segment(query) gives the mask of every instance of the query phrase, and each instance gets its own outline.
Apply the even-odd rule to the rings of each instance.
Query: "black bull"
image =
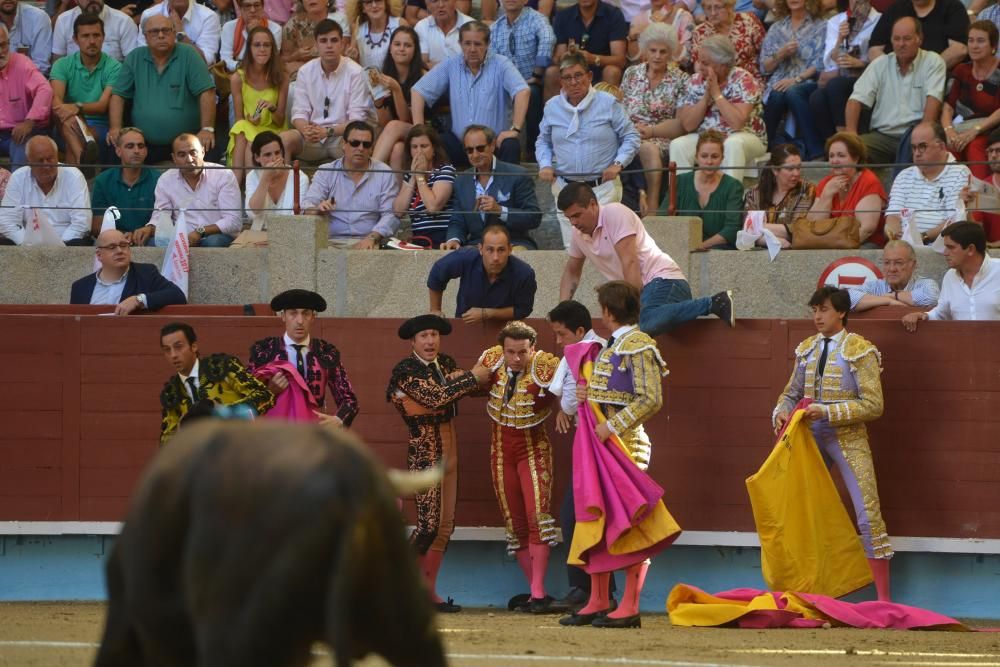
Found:
[[[274,423],[214,423],[191,425],[161,450],[143,476],[107,565],[109,599],[105,631],[95,665],[99,667],[288,667],[308,664],[313,641],[327,642],[339,667],[373,652],[400,667],[433,667],[446,664],[429,599],[421,581],[389,481],[380,466],[355,438],[313,426]]]

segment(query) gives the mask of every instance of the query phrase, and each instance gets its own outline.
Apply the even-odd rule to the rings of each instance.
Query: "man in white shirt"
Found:
[[[426,0],[429,15],[419,20],[413,28],[420,39],[421,52],[425,65],[430,68],[450,57],[462,53],[459,42],[459,28],[466,23],[475,19],[457,10],[456,0]]]
[[[66,245],[92,245],[93,241],[89,235],[90,225],[90,199],[86,179],[78,168],[59,165],[57,146],[50,137],[38,135],[31,138],[27,144],[27,160],[34,166],[24,166],[15,171],[8,182],[0,208],[0,245],[21,245],[24,240],[28,222],[36,211],[45,217]]]
[[[949,225],[942,233],[945,248],[944,255],[950,268],[943,279],[938,305],[929,312],[909,313],[901,319],[907,331],[916,332],[919,320],[964,320],[973,321],[1000,320],[1000,262],[986,254],[986,236],[982,226],[973,222],[962,222]]]
[[[893,182],[886,211],[885,234],[890,239],[902,238],[904,210],[916,228],[925,244],[934,241],[948,223],[954,221],[955,209],[962,191],[970,183],[971,172],[965,165],[956,163],[948,150],[945,131],[937,120],[919,123],[911,132],[911,144],[915,165],[902,170]]]
[[[104,0],[77,0],[78,6],[59,15],[54,28],[51,59],[54,63],[58,58],[78,52],[80,47],[74,40],[74,21],[83,13],[99,16],[104,24],[104,41],[101,49],[110,57],[121,62],[138,44],[138,29],[133,19],[122,11],[106,6]]]
[[[20,53],[30,58],[42,73],[47,76],[50,66],[49,56],[52,48],[52,27],[49,17],[45,11],[29,3],[15,0],[0,0],[0,21],[7,25],[11,51]]]
[[[139,25],[143,27],[151,16],[165,16],[171,19],[177,34],[176,39],[177,43],[186,43],[196,47],[210,66],[216,61],[220,46],[221,26],[218,16],[210,9],[192,0],[163,0],[162,2],[151,7],[142,13]],[[145,33],[140,31],[138,38],[138,46],[147,46]]]

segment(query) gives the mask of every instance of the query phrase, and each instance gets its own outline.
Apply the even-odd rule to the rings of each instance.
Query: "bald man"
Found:
[[[99,270],[74,282],[71,289],[70,304],[116,305],[115,315],[126,315],[143,310],[155,311],[167,305],[186,304],[185,295],[176,285],[163,277],[155,265],[131,262],[131,243],[121,231],[115,229],[102,232],[97,238],[96,255],[101,266]]]
[[[50,137],[38,135],[28,140],[26,150],[28,161],[34,166],[25,166],[16,170],[9,180],[0,209],[0,245],[20,245],[24,242],[27,225],[33,222],[35,216],[45,217],[66,245],[92,245],[93,241],[89,234],[91,217],[89,192],[85,176],[76,168],[59,164],[57,146]]]

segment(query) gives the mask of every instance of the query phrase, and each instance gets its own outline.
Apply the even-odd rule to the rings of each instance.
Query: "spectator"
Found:
[[[351,0],[347,10],[347,15],[351,24],[357,26],[351,55],[365,68],[381,69],[389,52],[392,35],[401,24],[398,11],[394,11],[392,0]]]
[[[694,66],[697,66],[703,54],[700,47],[710,36],[717,35],[727,37],[733,48],[735,56],[732,65],[748,72],[755,77],[760,77],[759,62],[762,45],[765,35],[765,30],[759,19],[754,14],[734,11],[735,0],[703,0],[702,5],[706,20],[694,29],[691,41],[691,49]]]
[[[675,37],[674,50],[667,54],[671,60],[686,68],[690,65],[691,53],[690,48],[695,21],[682,0],[652,0],[649,8],[642,11],[632,19],[628,40],[628,57],[630,61],[644,60],[641,35],[650,25],[657,24],[674,29]]]
[[[168,210],[176,223],[179,211],[184,209],[189,246],[227,248],[242,229],[240,194],[239,186],[232,171],[216,164],[204,162],[205,152],[197,136],[185,133],[178,136],[172,144],[175,169],[168,170],[159,178],[155,190],[155,210]],[[155,217],[149,223],[133,232],[134,245],[142,245],[156,231],[157,221]]]
[[[421,56],[419,38],[414,30],[407,26],[401,26],[392,33],[389,53],[386,57],[378,83],[390,91],[390,96],[374,102],[381,129],[373,154],[374,158],[382,162],[388,162],[396,173],[403,170],[404,139],[412,126],[411,103],[411,90],[425,72]]]
[[[627,61],[627,43],[629,26],[620,8],[599,0],[578,0],[576,4],[557,11],[552,22],[556,40],[556,46],[553,58],[554,65],[547,69],[548,99],[557,93],[562,70],[558,65],[566,55],[578,54],[583,58],[592,75],[598,79],[616,86],[620,84]]]
[[[844,131],[846,124],[844,110],[856,82],[869,62],[868,47],[872,31],[881,16],[880,12],[871,6],[870,0],[850,0],[849,11],[840,12],[827,21],[823,66],[817,88],[810,97],[809,101],[812,118],[819,136],[823,141],[834,133]]]
[[[741,181],[745,176],[745,167],[766,152],[766,130],[762,116],[761,97],[762,87],[760,81],[749,72],[736,65],[736,53],[729,39],[720,35],[714,35],[705,39],[700,45],[696,73],[691,79],[684,96],[679,103],[678,116],[684,132],[691,133],[672,140],[670,156],[680,170],[689,168],[693,161],[699,132],[711,129],[718,130],[725,136],[723,168],[725,172]]]
[[[7,170],[1,167],[0,168],[0,199],[1,201],[6,190],[7,185],[12,174]]]
[[[490,52],[506,57],[513,63],[529,87],[530,97],[526,119],[526,145],[530,161],[534,161],[533,154],[543,110],[545,71],[551,63],[556,38],[547,17],[527,5],[526,0],[504,0],[504,16],[491,25]]]
[[[249,45],[242,58],[241,66],[230,78],[230,86],[235,113],[235,122],[230,129],[227,151],[229,165],[233,167],[239,182],[243,182],[245,178],[244,166],[252,163],[248,146],[258,134],[265,131],[280,133],[287,128],[286,116],[288,89],[288,77],[280,60],[277,44],[272,33],[265,27],[258,26],[251,29],[248,37]]]
[[[73,26],[74,31],[73,40],[80,47],[76,53],[59,59],[52,67],[50,84],[53,91],[52,110],[59,123],[59,131],[64,143],[67,164],[87,164],[91,171],[100,159],[99,145],[105,145],[109,127],[107,114],[114,83],[117,79],[121,64],[102,51],[104,28],[102,20],[95,14],[79,15]]]
[[[251,145],[252,164],[258,167],[250,172],[246,182],[245,209],[248,217],[253,220],[260,214],[272,210],[279,214],[290,215],[294,213],[295,199],[294,186],[294,173],[287,163],[284,145],[280,135],[267,130],[257,134]],[[299,181],[299,193],[308,193],[310,181],[307,175],[301,171],[297,173]]]
[[[870,278],[859,287],[849,289],[851,307],[851,311],[862,312],[880,306],[906,306],[922,308],[931,308],[937,304],[939,292],[938,284],[932,279],[915,275],[917,256],[913,247],[904,240],[889,240],[882,251],[881,265],[885,271],[885,278]]]
[[[282,26],[275,22],[268,19],[264,11],[263,0],[238,0],[241,12],[239,17],[224,24],[221,30],[220,58],[226,65],[227,70],[231,72],[235,70],[246,61],[245,54],[251,43],[250,32],[259,27],[268,30],[274,38],[272,54],[276,61],[280,63],[279,54],[282,36]]]
[[[43,75],[47,75],[50,65],[50,55],[52,51],[52,25],[49,17],[44,11],[33,4],[16,0],[0,0],[0,23],[4,26],[12,51],[29,57]]]
[[[529,264],[513,256],[510,233],[504,225],[490,225],[485,228],[479,248],[466,247],[448,254],[436,261],[430,271],[427,282],[430,304],[430,313],[442,316],[442,295],[451,279],[459,279],[456,314],[468,325],[484,323],[488,321],[503,322],[528,317],[533,309],[537,286],[534,271]]]
[[[989,6],[981,10],[976,17],[979,20],[987,20],[993,23],[1000,29],[1000,3],[992,2]],[[974,0],[969,7],[970,18],[976,6],[986,4],[992,0]]]
[[[210,150],[215,144],[216,93],[213,78],[194,46],[176,41],[176,32],[169,16],[152,15],[146,20],[142,28],[149,45],[138,47],[127,56],[113,87],[109,113],[110,128],[107,141],[113,145],[123,124],[125,100],[131,100],[131,125],[143,128],[148,149],[147,162],[156,163],[171,159],[173,138],[183,133],[196,132],[201,145]]]
[[[174,31],[174,41],[179,44],[186,44],[195,47],[209,66],[216,61],[220,47],[221,24],[218,18],[212,10],[194,0],[163,0],[142,13],[139,24],[142,29],[138,37],[138,46],[146,46],[150,19],[154,17],[166,17]]]
[[[885,232],[887,239],[900,238],[902,234],[902,210],[909,209],[912,213],[911,224],[915,224],[924,242],[929,243],[936,239],[946,225],[954,221],[955,209],[962,191],[970,182],[971,172],[965,165],[957,164],[947,150],[944,130],[938,122],[922,122],[912,130],[912,145],[915,164],[903,170],[893,181],[885,221]]]
[[[988,247],[1000,247],[1000,211],[997,207],[1000,200],[1000,146],[1000,131],[995,130],[989,137],[986,153],[989,162],[988,166],[991,172],[990,176],[974,190],[970,186],[963,189],[962,196],[970,213],[969,218],[983,224],[987,239]],[[993,196],[983,197],[983,193],[991,193]]]
[[[340,158],[344,155],[343,136],[347,125],[353,121],[365,121],[371,110],[371,96],[364,79],[365,72],[358,64],[342,55],[344,49],[343,32],[336,20],[322,19],[315,28],[316,46],[320,55],[299,69],[293,94],[292,124],[298,133],[289,135],[285,142],[289,154],[313,162]]]
[[[121,216],[116,222],[116,229],[124,233],[127,240],[133,241],[132,232],[150,223],[155,201],[155,190],[161,171],[143,166],[147,156],[144,134],[139,128],[126,127],[118,135],[115,151],[120,161],[120,166],[104,169],[93,182],[91,231],[95,236],[100,233],[105,211],[110,206],[118,207]]]
[[[425,66],[429,69],[453,56],[460,55],[463,51],[460,46],[460,27],[475,19],[457,10],[456,0],[427,0],[429,14],[415,23],[414,28],[422,45],[421,55]]]
[[[116,305],[115,315],[126,315],[143,310],[154,311],[169,305],[182,305],[187,303],[184,293],[173,283],[162,276],[155,265],[132,262],[130,240],[118,229],[102,231],[97,239],[96,254],[101,266],[96,272],[87,275],[71,284],[70,304]]]
[[[488,55],[490,29],[480,21],[471,21],[460,28],[462,54],[452,56],[426,74],[412,89],[412,104],[413,122],[418,125],[424,122],[426,106],[431,106],[447,92],[451,109],[451,131],[442,131],[442,139],[452,163],[457,166],[469,165],[459,137],[470,124],[484,124],[497,131],[498,159],[518,164],[520,156],[519,136],[523,129],[530,98],[530,92],[526,83],[510,60],[500,55]]]
[[[299,4],[297,0],[265,0],[264,5],[265,16],[270,20],[283,26],[289,21]]]
[[[130,16],[119,10],[106,5],[104,0],[76,0],[77,6],[58,15],[55,23],[51,56],[53,63],[61,57],[71,55],[79,51],[79,46],[75,39],[75,22],[80,15],[97,16],[102,20],[105,34],[102,49],[108,56],[120,62],[134,49],[138,46],[138,30],[136,24]]]
[[[10,50],[11,42],[6,24],[0,20],[0,79],[4,81],[3,90],[6,97],[5,104],[0,104],[0,154],[8,154],[13,170],[26,163],[26,146],[29,138],[44,131],[49,122],[52,93],[50,85],[28,57]]]
[[[569,183],[577,181],[592,187],[600,203],[621,202],[622,186],[619,176],[624,166],[632,161],[640,145],[640,137],[621,104],[610,94],[596,91],[590,86],[593,74],[580,53],[564,55],[559,65],[563,92],[547,101],[536,149],[540,180],[551,184],[554,198]],[[564,247],[569,247],[572,234],[570,221],[557,211]]]
[[[281,58],[289,75],[294,79],[294,75],[303,65],[319,56],[316,41],[315,30],[320,21],[327,19],[334,20],[341,28],[345,51],[351,35],[350,25],[345,16],[337,12],[331,12],[326,0],[301,0],[300,8],[283,27]]]
[[[949,268],[943,279],[937,306],[930,311],[909,313],[902,318],[903,325],[910,332],[916,331],[918,322],[922,320],[940,320],[977,321],[1000,320],[1000,264],[986,253],[986,237],[982,226],[973,222],[960,222],[949,226],[941,233],[944,238],[944,256]]]
[[[393,214],[393,202],[400,188],[386,165],[370,158],[375,135],[370,125],[362,121],[351,121],[344,131],[345,142],[344,157],[317,170],[302,204],[308,215],[320,215],[329,217],[329,235],[332,245],[363,250],[378,249],[382,241],[392,236],[398,228],[399,221]]]
[[[572,242],[568,250],[568,257],[560,283],[560,301],[572,298],[579,284],[585,262],[588,258],[607,280],[624,280],[641,291],[640,329],[652,337],[703,315],[713,314],[735,327],[734,307],[731,291],[721,292],[711,297],[692,299],[690,287],[681,270],[668,254],[662,251],[648,234],[641,220],[628,207],[615,203],[600,206],[593,190],[585,183],[572,183],[561,191],[557,200],[558,207],[573,224]]]
[[[993,22],[978,20],[970,26],[968,37],[968,49],[971,62],[958,64],[953,70],[951,87],[942,109],[941,122],[946,132],[949,148],[959,160],[980,163],[969,165],[970,170],[978,179],[988,179],[991,172],[987,162],[986,147],[989,142],[988,135],[1000,125],[1000,59],[996,54],[1000,34]],[[956,129],[954,119],[959,115],[963,120]]]
[[[966,45],[970,20],[966,9],[961,0],[895,0],[882,16],[872,32],[869,50],[869,60],[872,61],[883,53],[890,53],[898,48],[891,36],[898,21],[904,17],[911,17],[921,25],[918,31],[922,38],[922,46],[927,50],[940,55],[948,69],[965,60],[967,55]]]
[[[407,0],[404,4],[404,18],[410,25],[414,25],[420,20],[429,15],[428,8],[425,0]],[[471,15],[472,11],[472,5],[471,0],[457,0],[456,3],[457,10],[467,15]],[[495,18],[495,10],[492,10],[492,17],[488,16],[489,10],[489,2],[485,2],[482,8],[484,20]],[[554,0],[543,0],[551,3]]]
[[[771,149],[767,167],[761,170],[758,183],[747,189],[743,201],[743,207],[746,212],[758,210],[765,212],[765,226],[779,238],[783,248],[789,247],[792,239],[792,225],[797,218],[807,215],[815,200],[817,187],[813,184],[801,178],[801,155],[799,149],[791,144],[781,144]],[[758,245],[764,244],[763,240],[759,240]]]
[[[7,184],[0,209],[0,245],[21,245],[25,238],[26,226],[36,212],[46,217],[54,230],[66,245],[92,245],[93,241],[88,232],[90,202],[86,180],[78,168],[59,165],[57,147],[54,141],[46,136],[35,136],[28,140],[26,147],[27,160],[33,166],[23,166],[14,171]]]
[[[823,66],[823,53],[826,24],[821,15],[820,0],[776,0],[774,10],[777,21],[771,26],[764,40],[760,58],[762,71],[766,78],[764,94],[764,118],[769,146],[774,144],[777,136],[786,137],[784,120],[787,112],[794,119],[796,143],[804,149],[808,160],[822,158],[824,137],[820,137],[809,109],[809,96],[818,88],[815,79]]]
[[[481,125],[470,125],[463,135],[464,148],[473,167],[457,176],[454,189],[454,209],[442,249],[453,250],[460,246],[481,244],[483,231],[486,227],[499,224],[507,227],[513,246],[532,250],[538,247],[529,232],[541,224],[542,215],[536,197],[534,181],[525,169],[519,166],[499,161],[495,158],[495,134],[491,128]]]
[[[442,142],[434,129],[426,126],[414,126],[407,135],[404,162],[409,164],[409,171],[404,175],[402,184],[393,204],[394,214],[400,218],[405,214],[409,215],[412,235],[429,238],[429,248],[439,248],[445,241],[453,206],[452,195],[455,178],[455,168],[450,164]]]
[[[867,132],[861,136],[867,150],[868,157],[873,164],[895,163],[903,165],[913,162],[908,131],[918,122],[939,119],[945,84],[945,64],[940,55],[921,49],[922,38],[921,25],[915,18],[905,17],[897,20],[892,29],[893,52],[872,62],[854,85],[854,89],[845,109],[846,132],[858,134],[861,124],[862,106],[871,108],[871,116]]]
[[[675,58],[678,49],[677,32],[666,22],[651,22],[639,36],[638,42],[643,62],[626,69],[622,85],[624,107],[642,140],[638,153],[639,164],[631,163],[630,170],[640,165],[643,170],[646,183],[645,191],[640,193],[640,216],[644,218],[650,209],[655,208],[661,197],[662,170],[667,161],[670,139],[682,135],[682,128],[677,118],[677,105],[690,78],[677,65]]]
[[[859,166],[866,162],[867,156],[865,144],[855,133],[838,133],[827,139],[826,148],[831,172],[817,184],[816,198],[808,214],[808,219],[819,220],[846,215],[853,216],[858,219],[860,226],[860,239],[862,243],[875,234],[875,242],[881,241],[882,210],[888,198],[878,177],[870,170]]]
[[[677,206],[679,215],[692,215],[702,219],[702,242],[697,250],[724,249],[733,249],[737,231],[741,228],[743,187],[739,181],[725,174],[718,168],[723,162],[724,135],[715,130],[708,130],[699,135],[696,150],[696,171],[681,174],[677,179]],[[661,206],[660,215],[666,215],[666,206]]]
[[[502,5],[502,0],[487,0],[481,3],[481,15],[483,21],[491,24],[496,20],[498,11]],[[537,11],[545,17],[547,21],[550,21],[555,7],[555,0],[527,0],[526,6]],[[471,11],[463,9],[467,14]],[[458,7],[462,9],[460,2]],[[422,0],[415,0],[421,3]]]

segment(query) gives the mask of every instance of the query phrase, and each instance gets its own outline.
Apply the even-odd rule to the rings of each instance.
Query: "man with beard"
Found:
[[[59,15],[55,24],[51,57],[53,63],[58,59],[81,50],[74,38],[74,24],[77,18],[82,15],[97,16],[104,22],[104,40],[101,48],[108,56],[120,62],[134,49],[138,46],[138,28],[130,16],[119,10],[106,5],[104,0],[77,0],[78,6]]]
[[[487,380],[487,371],[480,365],[471,372],[459,369],[453,358],[440,352],[441,337],[450,334],[452,327],[448,321],[436,315],[423,315],[406,320],[398,330],[399,337],[410,342],[412,353],[394,366],[385,397],[400,413],[409,431],[407,466],[412,471],[426,470],[445,462],[443,482],[415,495],[417,514],[416,528],[410,539],[418,555],[418,561],[434,605],[439,612],[450,613],[462,611],[451,599],[444,600],[436,593],[436,581],[443,557],[454,528],[454,516],[457,493],[457,473],[458,451],[453,419],[457,414],[457,400],[476,391],[480,382]]]
[[[0,23],[6,26],[12,51],[28,56],[42,74],[47,76],[50,66],[49,56],[52,46],[52,29],[49,17],[43,10],[31,4],[14,0],[0,0]]]
[[[114,149],[121,162],[121,166],[103,170],[93,182],[92,199],[92,233],[99,234],[106,209],[114,204],[122,215],[116,222],[116,228],[124,233],[127,240],[137,245],[132,237],[133,232],[149,223],[155,199],[155,190],[161,171],[143,166],[147,153],[144,134],[139,128],[127,127],[120,132]],[[146,240],[150,244],[153,238],[149,235]]]

